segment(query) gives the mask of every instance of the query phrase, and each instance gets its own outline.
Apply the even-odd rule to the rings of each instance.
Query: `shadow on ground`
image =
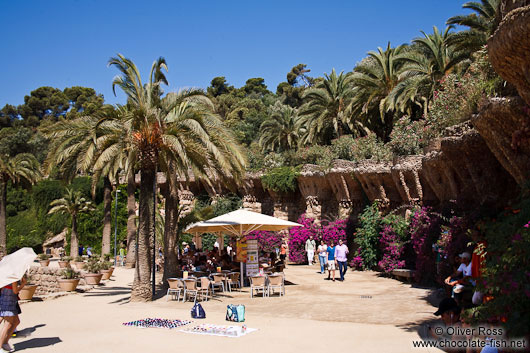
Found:
[[[14,344],[14,347],[16,351],[18,351],[31,348],[37,348],[49,346],[62,342],[62,340],[58,337],[49,337],[45,338],[35,338],[31,339],[18,343]]]
[[[32,333],[36,331],[36,329],[42,327],[47,326],[44,324],[40,324],[32,327],[25,328],[21,330],[17,331],[17,337],[23,337],[30,336]]]

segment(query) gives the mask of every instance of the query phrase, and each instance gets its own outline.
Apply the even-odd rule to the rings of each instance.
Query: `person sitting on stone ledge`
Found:
[[[469,252],[463,252],[459,256],[462,262],[455,273],[445,279],[445,283],[450,286],[453,287],[452,291],[453,295],[452,296],[461,306],[462,296],[465,291],[471,291],[475,283],[472,278],[471,256]],[[461,277],[460,279],[454,279]]]

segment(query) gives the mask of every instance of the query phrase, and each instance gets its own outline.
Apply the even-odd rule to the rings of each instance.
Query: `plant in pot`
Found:
[[[49,265],[51,255],[45,254],[43,253],[38,255],[38,258],[41,266],[45,267]]]
[[[88,262],[85,267],[88,273],[84,275],[84,278],[87,285],[98,285],[100,282],[102,278],[103,274],[99,272],[101,268],[101,264],[99,260],[95,258],[91,258]]]
[[[74,260],[74,265],[76,266],[77,270],[80,270],[85,269],[85,265],[86,265],[82,256],[76,256]]]
[[[70,262],[72,259],[72,258],[67,256],[62,256],[58,262],[60,268],[65,268],[69,267]]]
[[[19,291],[18,295],[20,300],[30,300],[32,299],[37,288],[37,285],[32,283],[33,277],[27,273],[26,277],[26,281],[27,281],[23,288]]]
[[[100,264],[100,272],[103,276],[102,277],[103,280],[109,280],[112,275],[114,269],[113,264],[112,262],[108,261],[102,261]]]
[[[59,286],[62,292],[63,291],[75,291],[76,288],[79,283],[79,273],[71,268],[69,267],[63,271],[61,279],[58,279]]]

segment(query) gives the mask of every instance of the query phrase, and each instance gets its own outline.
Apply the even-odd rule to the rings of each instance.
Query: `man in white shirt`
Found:
[[[453,287],[453,297],[455,297],[455,294],[459,294],[470,287],[476,285],[472,279],[472,275],[471,256],[469,252],[464,252],[459,255],[462,262],[456,272],[452,275],[446,278],[445,283],[448,285]],[[459,277],[462,276],[462,279],[455,280],[453,279]],[[455,299],[459,299],[457,295]]]
[[[314,260],[314,255],[316,247],[316,243],[311,234],[309,238],[309,239],[306,240],[305,249],[307,253],[308,263],[310,265],[312,265]]]

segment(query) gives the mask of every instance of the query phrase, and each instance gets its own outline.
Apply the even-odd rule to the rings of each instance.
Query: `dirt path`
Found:
[[[124,322],[150,317],[178,319],[189,319],[192,303],[166,301],[166,297],[150,303],[128,303],[133,271],[119,268],[109,283],[86,293],[79,293],[41,302],[32,302],[22,304],[21,327],[29,336],[12,339],[11,343],[18,351],[37,352],[197,352],[215,351],[220,352],[303,352],[307,351],[372,352],[428,352],[430,351],[412,347],[412,341],[418,339],[417,324],[432,318],[433,308],[425,299],[429,294],[428,290],[415,288],[394,280],[379,277],[373,272],[347,272],[345,283],[324,280],[324,276],[316,273],[318,267],[290,266],[286,269],[286,278],[290,283],[285,297],[259,298],[250,299],[248,291],[229,293],[202,304],[208,317],[199,323],[228,324],[224,319],[227,304],[244,304],[246,308],[246,325],[260,330],[240,338],[234,339],[222,337],[191,335],[173,330],[151,329],[140,329],[122,326]]]

